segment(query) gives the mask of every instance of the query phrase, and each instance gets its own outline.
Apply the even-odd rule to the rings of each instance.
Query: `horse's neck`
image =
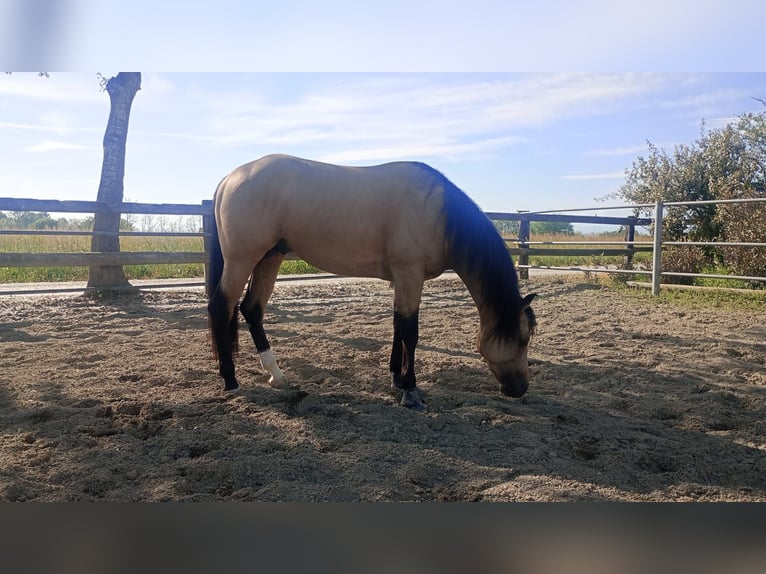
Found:
[[[518,297],[518,288],[515,269],[504,242],[492,224],[476,207],[462,206],[465,213],[453,214],[453,220],[448,235],[451,247],[447,256],[447,263],[461,278],[471,295],[478,309],[482,326],[491,329],[507,317],[511,302],[508,298]]]
[[[465,285],[474,301],[478,311],[482,327],[489,328],[493,327],[497,320],[497,316],[493,308],[485,298],[482,287],[482,273],[470,273],[465,270],[458,269],[454,269]]]

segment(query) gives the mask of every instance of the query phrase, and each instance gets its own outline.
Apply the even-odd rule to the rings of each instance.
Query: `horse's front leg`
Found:
[[[418,316],[424,279],[421,269],[414,267],[406,267],[393,270],[394,296],[394,341],[391,360],[391,368],[393,375],[393,384],[402,388],[404,392],[401,401],[402,405],[411,409],[421,411],[425,410],[426,406],[420,391],[416,386],[415,367],[415,351],[418,340]]]
[[[394,314],[394,330],[391,356],[389,365],[392,376],[392,388],[403,389],[402,381],[403,367],[403,342],[401,336],[400,321],[397,311]]]
[[[400,388],[404,391],[401,401],[402,406],[419,411],[425,410],[426,406],[420,391],[416,386],[415,365],[415,352],[418,339],[418,312],[416,311],[410,316],[406,316],[395,310],[394,317],[394,330],[395,334],[390,366],[392,373],[393,386]]]

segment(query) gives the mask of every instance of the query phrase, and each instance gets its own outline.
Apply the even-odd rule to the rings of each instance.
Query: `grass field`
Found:
[[[766,289],[742,289],[731,284],[736,282],[721,282],[717,287],[723,287],[727,289],[710,289],[689,291],[666,288],[661,289],[659,297],[653,297],[651,289],[629,287],[619,276],[618,278],[603,275],[588,280],[594,283],[602,285],[620,292],[626,297],[633,299],[644,300],[651,299],[660,305],[677,306],[687,307],[694,310],[707,309],[713,308],[718,309],[763,311],[766,307]],[[738,289],[735,293],[731,288]]]
[[[0,252],[23,252],[32,253],[55,252],[90,252],[90,238],[86,236],[23,236],[5,235],[0,237]],[[0,267],[0,282],[10,283],[17,282],[80,281],[87,280],[88,271],[86,267],[14,268]],[[194,237],[123,237],[120,241],[122,251],[201,251],[203,247],[202,239]],[[199,264],[183,264],[181,265],[143,265],[125,266],[125,272],[129,279],[187,278],[203,276],[203,266]]]

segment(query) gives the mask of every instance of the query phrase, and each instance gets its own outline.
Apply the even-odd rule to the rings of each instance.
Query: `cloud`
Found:
[[[706,130],[712,130],[725,128],[728,124],[735,124],[739,121],[739,117],[733,116],[726,117],[715,117],[705,118],[705,126]],[[699,123],[695,124],[699,126]]]
[[[103,128],[85,127],[80,127],[57,122],[53,122],[43,118],[40,123],[14,122],[4,122],[0,121],[0,130],[6,130],[20,132],[28,131],[37,132],[53,132],[57,134],[73,133],[78,132],[103,132]]]
[[[49,140],[44,141],[39,143],[25,148],[25,151],[33,153],[44,153],[56,151],[74,151],[87,149],[87,146],[73,143]]]
[[[365,148],[356,148],[317,156],[317,160],[334,163],[366,163],[376,161],[390,161],[399,159],[416,157],[421,159],[436,158],[446,158],[477,159],[487,157],[493,157],[499,149],[518,143],[522,138],[511,137],[504,138],[495,138],[463,143],[453,142],[432,142],[426,141],[413,144],[406,143],[399,145],[387,147],[372,146]]]
[[[568,175],[560,176],[560,179],[567,180],[577,181],[582,180],[591,180],[614,179],[621,179],[625,177],[625,172],[609,172],[611,173],[593,174],[586,174]]]
[[[668,99],[659,103],[661,107],[669,109],[684,108],[694,110],[699,110],[716,109],[721,103],[726,104],[739,101],[750,96],[750,92],[746,89],[740,88],[716,88],[718,89],[700,91],[700,93],[686,94],[684,96]]]
[[[263,87],[209,96],[206,112],[200,114],[210,119],[205,128],[214,146],[284,148],[309,146],[328,150],[322,155],[335,158],[393,159],[397,157],[472,154],[491,155],[495,151],[527,139],[533,130],[567,118],[611,113],[631,98],[639,98],[659,90],[665,82],[661,74],[549,74],[529,75],[507,74],[479,75],[355,75],[335,76],[296,83],[288,96],[281,89],[270,95]]]
[[[48,78],[40,77],[35,73],[24,73],[0,74],[0,96],[57,102],[79,103],[90,104],[97,102],[108,102],[108,97],[100,91],[97,79],[95,74],[77,74],[52,72]]]
[[[601,149],[588,151],[583,155],[590,156],[617,156],[630,155],[632,156],[646,152],[649,146],[645,143],[641,145],[621,147],[606,149]],[[663,147],[661,144],[656,147]]]
[[[50,126],[45,125],[41,124],[37,124],[14,122],[0,122],[0,129],[4,129],[22,131],[55,131],[55,129]]]

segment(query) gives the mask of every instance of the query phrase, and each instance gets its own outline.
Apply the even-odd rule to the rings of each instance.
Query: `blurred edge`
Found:
[[[0,0],[0,53],[2,57],[3,70],[36,71],[63,69],[70,58],[77,38],[83,0]]]
[[[763,571],[766,556],[762,505],[604,504],[158,504],[3,504],[0,514],[4,536],[0,538],[0,551],[11,571],[126,572],[147,568],[177,571],[220,571],[224,569],[267,571],[355,573],[503,572],[588,574],[666,572],[749,574]]]

